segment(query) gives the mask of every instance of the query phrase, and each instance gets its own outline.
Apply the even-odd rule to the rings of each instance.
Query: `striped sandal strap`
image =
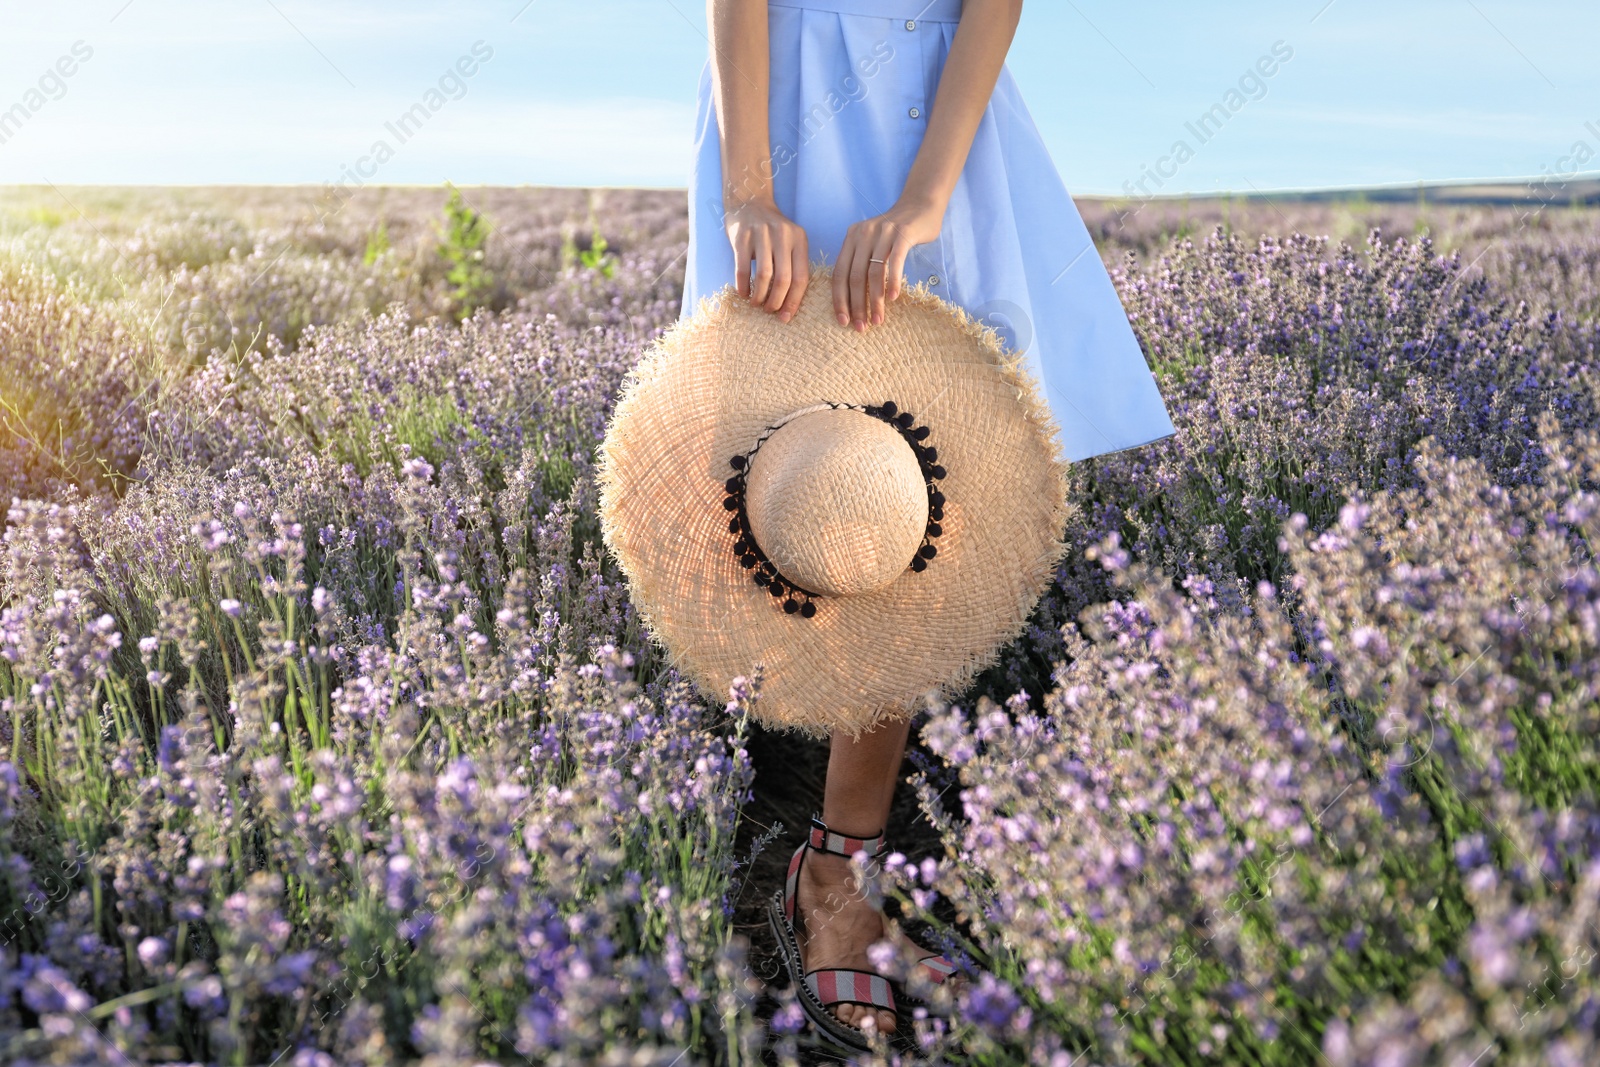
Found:
[[[804,843],[796,849],[791,859],[785,879],[783,901],[784,914],[791,926],[795,925],[795,905],[798,888],[798,882],[805,851],[809,845]]]
[[[878,856],[886,850],[886,832],[882,831],[872,837],[856,837],[834,831],[823,822],[818,815],[813,814],[807,843],[812,849],[846,857],[852,856],[859,851],[866,851],[869,855]]]
[[[810,850],[849,857],[860,851],[865,851],[874,857],[881,856],[886,849],[886,834],[882,831],[871,837],[856,837],[834,831],[823,822],[818,814],[813,814],[808,838],[793,853],[786,875],[784,890],[784,912],[791,925],[795,924],[795,903],[800,873],[805,853]]]
[[[956,969],[952,961],[942,954],[933,954],[918,959],[918,965],[921,969],[924,977],[936,984],[942,983],[954,973]]]
[[[869,972],[847,969],[822,969],[805,974],[805,984],[817,1001],[826,1007],[844,1003],[851,1003],[896,1012],[894,993],[888,980],[882,976]]]

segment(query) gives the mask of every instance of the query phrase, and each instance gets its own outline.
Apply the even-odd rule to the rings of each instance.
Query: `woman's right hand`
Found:
[[[736,266],[736,288],[739,295],[777,315],[781,322],[788,323],[798,309],[809,281],[810,268],[807,236],[803,228],[782,214],[773,201],[755,199],[744,201],[728,209],[725,215],[725,227],[733,248]]]

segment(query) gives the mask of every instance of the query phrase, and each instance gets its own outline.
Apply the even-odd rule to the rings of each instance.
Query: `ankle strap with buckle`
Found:
[[[873,856],[881,855],[887,848],[886,832],[881,831],[870,837],[857,837],[837,832],[829,828],[815,813],[812,817],[808,843],[811,849],[842,856],[852,856],[858,851],[864,851]]]

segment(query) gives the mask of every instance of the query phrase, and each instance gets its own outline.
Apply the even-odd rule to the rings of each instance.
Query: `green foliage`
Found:
[[[586,270],[595,271],[608,280],[615,277],[617,262],[615,254],[608,252],[609,244],[591,214],[591,237],[588,249],[579,249],[572,229],[564,230],[560,258],[562,270],[572,270],[581,267]]]
[[[446,277],[451,286],[450,295],[452,310],[458,319],[465,319],[480,307],[488,306],[495,278],[485,264],[485,247],[490,229],[483,216],[468,205],[458,189],[449,184],[450,197],[445,208],[445,219],[438,251],[448,265]]]
[[[363,256],[363,265],[370,267],[382,256],[392,250],[386,224],[386,220],[380,219],[377,228],[369,234]]]
[[[592,234],[591,247],[579,253],[579,260],[586,269],[597,270],[608,279],[613,278],[615,273],[615,257],[607,254],[607,241],[596,225]]]

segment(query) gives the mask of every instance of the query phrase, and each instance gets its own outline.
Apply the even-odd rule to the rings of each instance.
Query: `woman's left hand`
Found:
[[[912,247],[937,239],[942,226],[943,210],[900,202],[884,214],[853,224],[847,232],[832,272],[833,300],[838,321],[859,331],[883,322],[886,302],[896,300],[901,289],[905,261]]]

